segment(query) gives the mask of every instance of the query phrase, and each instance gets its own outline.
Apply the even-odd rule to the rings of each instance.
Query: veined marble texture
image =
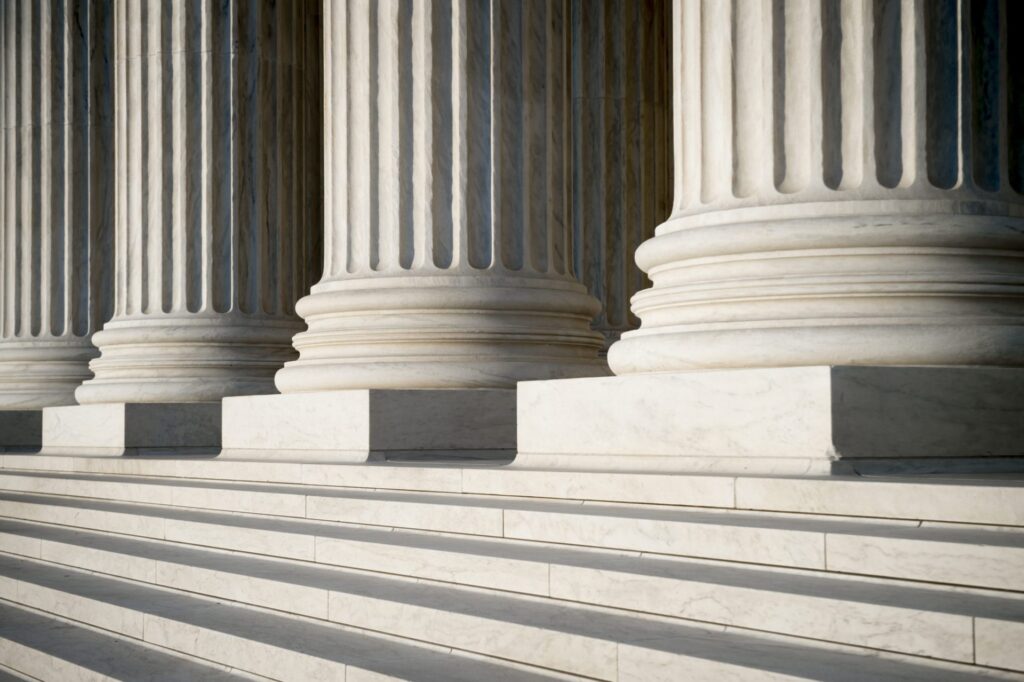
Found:
[[[650,284],[633,260],[635,251],[671,213],[672,196],[671,41],[671,0],[636,1],[630,0],[572,0],[572,40],[571,82],[572,94],[572,200],[574,272],[602,304],[593,326],[604,334],[608,344],[640,324],[629,308],[630,297]]]
[[[643,323],[609,350],[609,363],[616,374],[738,367],[845,364],[1022,366],[1024,359],[1024,85],[1020,71],[1021,48],[1011,31],[1024,22],[1024,4],[1012,1],[907,0],[889,3],[737,0],[675,0],[673,10],[674,140],[675,186],[673,215],[635,255],[654,285],[634,298],[633,309]]]
[[[358,388],[510,388],[519,379],[593,375],[606,372],[598,354],[603,339],[589,325],[599,306],[571,274],[571,123],[569,69],[571,15],[569,0],[350,1],[325,3],[325,192],[325,276],[296,307],[310,327],[294,339],[301,358],[288,364],[275,378],[283,393]]]
[[[112,191],[113,145],[113,5],[107,0],[68,1],[4,0],[0,5],[0,409],[36,409],[46,406],[73,404],[75,387],[90,376],[87,362],[97,354],[89,338],[112,313],[113,200]]]
[[[175,2],[123,0],[116,3],[115,33],[116,69],[116,237],[114,317],[94,339],[102,354],[90,365],[97,376],[76,391],[80,403],[213,401],[229,395],[273,392],[272,374],[294,354],[289,340],[301,327],[293,306],[318,275],[322,204],[321,190],[322,86],[320,3],[313,0],[278,2],[258,0]]]

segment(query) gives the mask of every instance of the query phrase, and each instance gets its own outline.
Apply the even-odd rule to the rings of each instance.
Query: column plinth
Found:
[[[572,275],[568,0],[527,4],[502,0],[406,3],[357,1],[325,4],[325,276],[296,307],[310,328],[293,340],[299,356],[276,375],[281,411],[267,411],[282,434],[298,428],[291,410],[300,394],[341,407],[350,401],[347,391],[370,397],[364,414],[368,430],[389,398],[371,399],[383,391],[400,391],[409,421],[432,419],[424,433],[448,432],[448,437],[418,439],[414,430],[406,431],[407,441],[361,448],[362,457],[414,449],[445,450],[425,443],[448,443],[451,451],[505,452],[514,447],[514,386],[520,380],[601,375],[608,371],[598,355],[603,339],[589,326],[600,305]],[[243,455],[263,449],[257,430],[233,424],[224,437],[232,453]],[[333,439],[331,423],[322,423],[305,456],[351,458]],[[263,399],[230,398],[225,412],[262,404]],[[467,424],[492,424],[489,432]],[[311,443],[306,432],[295,439]]]
[[[635,255],[653,285],[635,296],[632,308],[642,323],[609,349],[609,364],[618,377],[591,384],[585,401],[605,399],[633,417],[634,446],[590,434],[545,446],[545,409],[554,410],[567,433],[598,434],[579,400],[570,408],[564,400],[582,388],[537,385],[520,393],[520,461],[537,464],[571,461],[585,467],[587,452],[608,454],[620,466],[805,471],[889,464],[925,470],[1021,461],[1024,452],[1019,368],[1024,366],[1024,125],[1020,111],[1021,81],[1012,73],[1007,30],[1023,17],[1015,3],[824,3],[789,0],[776,3],[675,0],[673,21],[675,194],[672,215]],[[631,409],[620,401],[630,393],[652,409]],[[714,431],[737,434],[734,442],[713,437]],[[940,445],[926,436],[930,429],[945,436]],[[900,428],[919,442],[899,437]]]
[[[55,409],[44,421],[44,451],[120,453],[215,451],[219,448],[221,398],[273,391],[273,374],[294,355],[289,339],[303,327],[293,308],[316,276],[322,204],[320,193],[321,42],[319,2],[159,3],[120,0],[115,3],[115,230],[113,318],[93,338],[100,355],[89,365],[95,375],[74,393],[81,407]]]
[[[13,0],[0,6],[0,449],[38,449],[42,407],[73,404],[76,386],[91,376],[87,363],[97,355],[89,337],[111,315],[113,211],[110,195],[113,160],[113,54],[111,42],[112,11],[106,2],[37,2]]]

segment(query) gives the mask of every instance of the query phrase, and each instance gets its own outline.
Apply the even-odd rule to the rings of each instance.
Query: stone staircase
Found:
[[[974,478],[787,478],[535,471],[495,466],[343,465],[177,459],[5,455],[0,464],[0,679],[106,679],[453,680],[586,679],[613,680],[915,680],[1024,679],[1024,480]]]

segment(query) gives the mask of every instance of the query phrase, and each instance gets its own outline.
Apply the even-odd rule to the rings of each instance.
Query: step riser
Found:
[[[188,656],[211,661],[251,673],[287,682],[346,680],[379,679],[378,674],[262,642],[257,642],[216,630],[128,609],[120,609],[132,613],[131,625],[119,626],[117,619],[95,615],[95,601],[64,592],[59,599],[53,599],[50,590],[24,581],[7,580],[17,591],[19,604],[101,628]],[[646,662],[650,651],[637,647],[608,643],[607,649],[591,666],[600,667],[603,673],[598,679],[612,680],[621,679],[620,667],[642,677],[649,674],[685,676],[695,680],[715,680],[726,679],[751,680],[764,679],[760,671],[719,662],[711,662],[680,655],[668,654],[659,657],[657,668],[650,669]],[[565,656],[588,656],[598,652],[570,650]],[[554,648],[550,656],[557,659],[560,653]],[[136,629],[135,623],[141,623],[142,631]]]
[[[209,662],[151,646],[129,638],[63,618],[49,612],[6,601],[0,601],[0,659],[4,664],[0,669],[0,680],[13,680],[6,670],[18,671],[18,680],[31,678],[48,682],[70,682],[108,680],[202,680],[209,682],[263,681],[267,678],[213,665]]]
[[[45,682],[120,682],[114,678],[100,674],[43,652],[21,644],[0,638],[0,659],[10,668],[20,673]]]
[[[306,498],[321,516],[305,518],[311,521],[332,521],[366,525],[373,519],[380,525],[430,531],[459,530],[491,537],[787,567],[862,574],[1008,590],[1024,591],[1024,548],[1001,546],[990,547],[944,542],[820,532],[576,514],[562,514],[517,510],[484,509],[473,515],[458,507],[350,499],[339,505],[336,498]],[[119,521],[123,530],[108,526],[100,529],[313,561],[316,550],[312,538],[281,533],[253,532],[234,527],[226,534],[206,525],[167,519],[163,529],[127,530],[138,525],[134,520]],[[21,518],[8,501],[0,500],[0,514]],[[80,522],[44,518],[63,524],[80,526],[95,515],[82,512]],[[321,499],[331,502],[335,515],[313,505]],[[426,506],[436,513],[434,522],[423,522]],[[84,497],[90,483],[82,480],[76,491]],[[37,486],[30,491],[39,494],[56,494],[42,490],[50,486]],[[879,555],[879,560],[863,561],[864,553]],[[202,499],[213,497],[212,491],[202,490]]]
[[[550,595],[559,599],[676,617],[697,621],[967,663],[975,661],[975,647],[993,649],[993,661],[979,654],[977,664],[1023,669],[1006,663],[1006,652],[999,654],[1000,639],[992,629],[1015,625],[1001,620],[974,625],[971,617],[804,596],[575,567],[550,565]],[[465,618],[447,611],[422,608],[240,574],[98,550],[73,544],[35,539],[11,533],[0,533],[0,551],[253,605],[470,650],[492,656],[523,661],[538,666],[559,668],[538,652],[553,644],[559,652],[572,650],[571,644],[559,641],[558,632],[504,626],[499,622]],[[592,670],[568,669],[579,674],[597,676]],[[343,608],[346,598],[362,606]],[[453,630],[446,630],[439,626],[451,622]],[[520,650],[508,650],[509,644],[520,646]],[[976,644],[975,637],[990,638]]]
[[[175,460],[0,455],[0,469],[195,479],[432,492],[705,507],[749,510],[1013,526],[1024,527],[1024,491],[1019,487],[995,485],[976,486],[901,480],[873,480],[866,486],[864,480],[789,478],[771,478],[700,475],[696,476],[610,472],[567,472],[496,468],[389,467],[181,459]]]
[[[379,680],[384,676],[348,665],[320,658],[270,644],[251,640],[215,630],[113,605],[105,604],[70,593],[60,593],[32,583],[0,577],[0,597],[21,605],[105,630],[190,657],[206,660],[274,680],[302,682],[309,680]],[[17,599],[10,598],[11,591],[16,591]]]

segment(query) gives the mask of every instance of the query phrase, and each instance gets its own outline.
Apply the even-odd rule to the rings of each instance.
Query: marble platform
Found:
[[[576,469],[615,469],[822,474],[849,471],[955,469],[1024,470],[1024,370],[1008,368],[965,368],[841,366],[727,370],[520,383],[518,397],[518,466]]]
[[[515,448],[516,399],[514,390],[500,389],[428,390],[359,390],[225,398],[223,402],[223,458],[266,458],[305,461],[363,462],[374,459],[414,459],[424,457],[511,458]]]
[[[95,455],[119,456],[124,455],[155,455],[169,453],[184,455],[214,455],[220,450],[221,405],[217,403],[108,403],[104,404],[51,407],[43,409],[42,452],[48,454]]]

